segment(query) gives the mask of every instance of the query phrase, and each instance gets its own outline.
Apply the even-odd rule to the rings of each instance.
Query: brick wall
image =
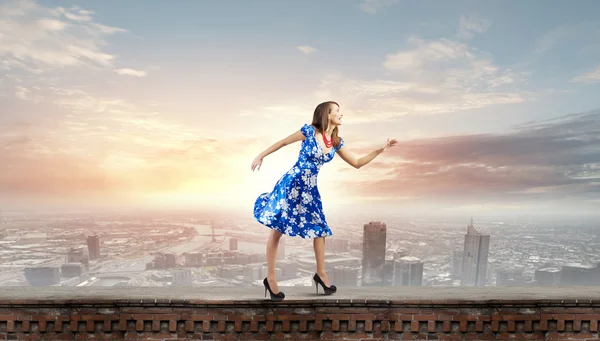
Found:
[[[90,339],[129,340],[373,340],[494,340],[498,339],[563,340],[599,339],[600,302],[589,300],[493,300],[489,301],[441,300],[434,301],[416,300],[410,301],[322,299],[275,302],[259,300],[240,301],[226,300],[220,301],[161,299],[128,300],[100,299],[12,300],[2,299],[0,303],[0,339],[19,340],[86,340]]]

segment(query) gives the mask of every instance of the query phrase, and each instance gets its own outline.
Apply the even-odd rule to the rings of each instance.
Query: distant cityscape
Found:
[[[269,230],[248,218],[231,218],[224,215],[207,219],[182,215],[171,215],[158,218],[151,216],[95,215],[8,215],[0,213],[0,286],[74,286],[259,286],[267,272],[265,258],[265,244]],[[487,221],[481,223],[481,227],[471,218],[469,223],[431,219],[409,220],[391,218],[387,221],[356,221],[339,219],[334,224],[334,236],[326,239],[326,266],[330,281],[338,286],[531,286],[600,285],[600,224],[583,222],[575,224]],[[311,243],[299,238],[283,238],[278,250],[277,277],[280,286],[310,286],[315,269],[315,261]]]

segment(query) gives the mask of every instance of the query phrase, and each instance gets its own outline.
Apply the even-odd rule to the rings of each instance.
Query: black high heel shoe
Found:
[[[315,274],[313,277],[313,278],[315,282],[317,294],[318,294],[318,285],[321,284],[325,293],[325,295],[330,295],[336,292],[337,291],[337,287],[334,285],[332,285],[328,287],[326,286],[320,277],[316,272]]]
[[[266,277],[263,281],[263,282],[265,289],[265,298],[267,294],[267,289],[269,292],[271,300],[283,300],[285,296],[286,295],[282,292],[281,291],[278,293],[277,294],[273,293],[268,282],[267,278]]]

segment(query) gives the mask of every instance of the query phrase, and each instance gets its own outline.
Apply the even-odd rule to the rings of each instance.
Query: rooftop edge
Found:
[[[323,305],[420,305],[486,305],[490,304],[509,305],[551,305],[600,306],[600,286],[586,287],[359,287],[340,287],[335,295],[327,296],[315,293],[314,287],[280,287],[286,295],[286,300],[278,302],[272,301],[264,296],[264,287],[129,287],[109,288],[79,287],[75,289],[68,287],[0,287],[0,306],[29,305],[66,305],[81,304],[162,306],[167,305],[260,305],[268,304]]]

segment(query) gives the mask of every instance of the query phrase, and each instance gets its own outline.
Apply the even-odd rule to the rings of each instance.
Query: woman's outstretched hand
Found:
[[[389,148],[392,147],[397,144],[397,140],[395,139],[391,139],[391,140],[388,138],[384,146],[383,147],[383,151],[385,151]]]
[[[262,164],[262,157],[261,159],[258,155],[253,161],[251,166],[251,170],[254,171],[255,169],[259,171]]]

